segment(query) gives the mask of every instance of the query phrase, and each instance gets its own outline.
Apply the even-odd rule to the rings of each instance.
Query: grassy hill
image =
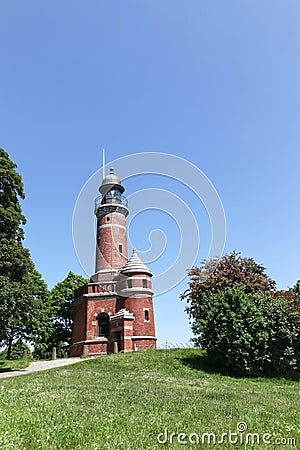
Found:
[[[110,355],[59,369],[13,378],[0,380],[0,449],[71,449],[103,450],[108,449],[137,449],[183,448],[248,449],[300,448],[299,423],[299,383],[283,379],[256,379],[234,378],[217,373],[207,365],[205,356],[195,350],[169,350]],[[261,444],[245,445],[246,439],[257,441],[258,437]],[[222,433],[237,433],[237,426],[239,431],[237,435],[222,435]],[[287,439],[297,439],[297,445]],[[275,438],[280,440],[281,444],[275,444]],[[245,436],[256,432],[258,436]],[[209,436],[202,433],[215,433]],[[239,443],[233,443],[237,438]]]

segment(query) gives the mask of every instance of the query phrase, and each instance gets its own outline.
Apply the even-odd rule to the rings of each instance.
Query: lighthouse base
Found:
[[[122,352],[124,353],[139,350],[156,349],[156,340],[154,326],[147,312],[147,320],[143,317],[144,310],[149,311],[149,305],[152,309],[152,298],[147,296],[137,297],[129,303],[132,311],[126,308],[126,298],[118,296],[116,292],[104,290],[102,286],[98,283],[90,283],[75,291],[74,310],[74,320],[70,354],[72,356],[87,356],[104,355],[115,352]],[[137,309],[134,305],[138,305]]]

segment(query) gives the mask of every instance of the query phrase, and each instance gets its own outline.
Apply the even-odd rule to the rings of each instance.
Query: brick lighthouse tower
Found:
[[[75,291],[74,296],[74,318],[71,348],[71,356],[105,354],[118,351],[125,352],[142,349],[152,349],[156,347],[154,316],[152,298],[153,293],[151,281],[152,273],[140,259],[135,249],[128,261],[126,218],[129,213],[127,199],[123,196],[124,188],[119,177],[114,174],[114,170],[110,168],[110,174],[104,177],[99,190],[101,195],[95,199],[95,214],[97,218],[97,237],[95,273],[91,278],[91,282]]]

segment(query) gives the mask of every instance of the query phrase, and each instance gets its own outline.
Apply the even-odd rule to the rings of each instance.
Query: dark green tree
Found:
[[[38,317],[43,322],[44,316],[41,311],[45,312],[46,293],[47,289],[38,273],[35,269],[28,250],[23,247],[22,242],[24,235],[22,226],[27,222],[21,210],[20,200],[25,198],[22,180],[16,169],[16,164],[11,161],[8,154],[0,148],[0,344],[7,346],[7,357],[10,359],[13,341],[30,340],[32,336],[33,330],[37,331]],[[45,289],[45,296],[41,295],[40,289]]]
[[[268,347],[270,363],[269,366],[272,372],[300,371],[300,313],[299,290],[299,281],[295,286],[287,291],[278,291],[274,293],[261,303],[261,307],[262,313],[268,324],[268,332],[269,336]]]
[[[30,360],[32,359],[32,353],[30,347],[25,343],[21,340],[18,340],[14,342],[12,346],[10,359],[13,360],[19,360],[23,358],[24,356],[24,352],[25,350],[27,354],[26,358]],[[7,359],[7,348],[0,353],[0,359]]]
[[[67,276],[63,281],[56,284],[50,292],[51,307],[53,308],[52,323],[52,331],[42,339],[41,339],[35,344],[34,357],[43,359],[50,357],[53,346],[57,347],[57,353],[58,357],[67,357],[69,353],[72,332],[73,318],[73,307],[74,291],[78,288],[89,282],[89,280],[70,271]]]
[[[208,354],[217,364],[227,368],[233,373],[239,375],[257,375],[262,372],[268,360],[268,337],[267,324],[257,304],[261,302],[260,294],[250,293],[246,293],[244,288],[237,284],[235,287],[204,294],[201,301],[198,306],[198,318],[193,325],[193,332],[197,337],[195,340],[198,345],[207,350]]]
[[[22,226],[27,222],[23,214],[19,200],[25,198],[22,180],[21,176],[16,172],[17,165],[11,161],[8,154],[0,147],[0,239],[10,240],[15,241],[20,243],[24,236]]]
[[[65,279],[54,286],[50,293],[52,302],[55,306],[56,310],[56,315],[53,320],[55,329],[55,334],[57,337],[57,341],[66,343],[68,351],[70,346],[71,340],[73,321],[73,309],[74,291],[89,282],[89,280],[70,271]]]
[[[209,356],[220,366],[227,367],[231,373],[242,375],[281,374],[299,370],[300,334],[300,321],[299,312],[287,296],[256,293],[246,293],[242,285],[235,285],[235,287],[204,294],[198,310],[199,318],[193,325],[193,331],[197,337],[195,340],[198,345],[207,350]]]
[[[46,339],[53,334],[54,330],[52,319],[53,316],[56,312],[56,308],[52,301],[49,290],[40,273],[35,268],[29,272],[27,282],[28,289],[31,296],[32,306],[32,312],[29,317],[28,332],[28,339],[34,344]]]
[[[289,289],[289,292],[291,292],[293,297],[292,297],[294,302],[300,307],[300,280],[298,280],[293,287]]]
[[[21,176],[16,171],[16,165],[10,159],[7,153],[2,149],[0,149],[0,277],[4,277],[2,280],[3,288],[7,289],[6,283],[10,281],[16,282],[23,278],[31,268],[32,264],[28,250],[23,248],[22,242],[24,235],[22,227],[26,221],[21,208],[19,200],[25,198]]]
[[[218,364],[228,367],[233,372],[240,375],[255,375],[266,372],[275,373],[281,373],[299,369],[300,329],[299,298],[299,282],[289,291],[275,291],[275,282],[268,277],[263,266],[257,263],[251,258],[242,258],[236,251],[218,260],[207,261],[203,262],[201,267],[194,267],[189,271],[190,278],[189,289],[180,297],[187,300],[188,304],[186,309],[192,322],[192,329],[195,336],[194,340],[196,344],[206,349],[211,357],[217,360]]]

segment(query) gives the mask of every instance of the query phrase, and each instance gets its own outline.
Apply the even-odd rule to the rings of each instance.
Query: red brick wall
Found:
[[[72,343],[85,340],[86,330],[86,302],[84,298],[83,298],[81,302],[79,302],[74,306],[73,319],[74,323],[73,326],[72,339]]]
[[[87,355],[107,354],[108,347],[108,343],[99,343],[95,344],[91,343],[87,343],[86,346]]]
[[[98,331],[97,316],[102,312],[112,315],[114,315],[116,310],[116,297],[111,297],[107,299],[97,299],[89,298],[87,304],[87,322],[86,335],[86,339],[89,340],[93,339],[93,336],[98,336]],[[96,322],[93,326],[92,322]]]
[[[134,296],[136,297],[129,297],[124,300],[124,307],[135,315],[135,320],[133,323],[133,336],[155,336],[155,332],[154,315],[152,297],[148,296],[142,297]],[[149,309],[149,320],[147,323],[145,320],[145,309]]]
[[[81,355],[83,352],[83,346],[85,343],[85,351],[89,354],[103,354],[114,351],[113,341],[117,338],[117,332],[121,330],[121,346],[119,350],[125,351],[132,351],[136,349],[145,349],[156,348],[156,339],[144,339],[144,336],[155,337],[155,329],[152,297],[147,290],[151,288],[151,279],[148,275],[142,274],[133,274],[132,283],[132,287],[138,287],[142,288],[142,279],[147,279],[147,288],[144,293],[135,293],[133,289],[130,296],[121,298],[116,295],[105,295],[97,284],[90,283],[77,292],[83,295],[78,298],[74,305],[74,322],[71,352],[71,356]],[[122,319],[116,323],[112,323],[111,332],[111,342],[106,343],[100,342],[92,342],[97,340],[98,336],[98,324],[97,317],[100,313],[104,312],[112,316],[123,307],[135,316],[134,320],[125,320],[124,324]],[[136,339],[130,340],[132,336],[141,337],[141,339]],[[146,309],[148,312],[148,320],[146,320],[145,313]],[[120,330],[114,330],[115,327]]]
[[[133,345],[136,345],[136,348],[139,350],[145,350],[152,349],[156,349],[156,340],[146,340],[140,339],[142,340],[135,340],[133,341]]]
[[[80,356],[83,352],[84,341],[92,340],[98,336],[98,326],[97,317],[101,312],[105,312],[111,315],[114,315],[116,311],[116,307],[117,297],[101,298],[94,297],[89,297],[79,298],[75,303],[73,317],[74,322],[73,327],[71,351],[71,356]],[[93,354],[91,353],[99,354],[107,352],[107,344],[99,343],[86,343],[87,347],[86,348],[88,354]],[[86,289],[89,290],[88,286]]]
[[[71,357],[80,356],[83,354],[83,343],[78,343],[80,344],[72,344],[70,351],[70,355]]]
[[[128,280],[131,280],[132,284],[132,287],[143,287],[143,279],[147,279],[147,287],[148,289],[152,289],[152,284],[150,276],[146,274],[142,274],[138,273],[140,274],[130,274],[130,276],[128,276],[124,275],[120,276],[119,287],[120,291],[122,289],[127,289],[128,287]]]
[[[96,273],[100,270],[112,268],[119,268],[127,262],[128,258],[126,222],[125,215],[115,212],[103,216],[98,219],[97,228],[97,238],[96,261]],[[122,254],[120,254],[119,248],[119,244],[122,245]]]

